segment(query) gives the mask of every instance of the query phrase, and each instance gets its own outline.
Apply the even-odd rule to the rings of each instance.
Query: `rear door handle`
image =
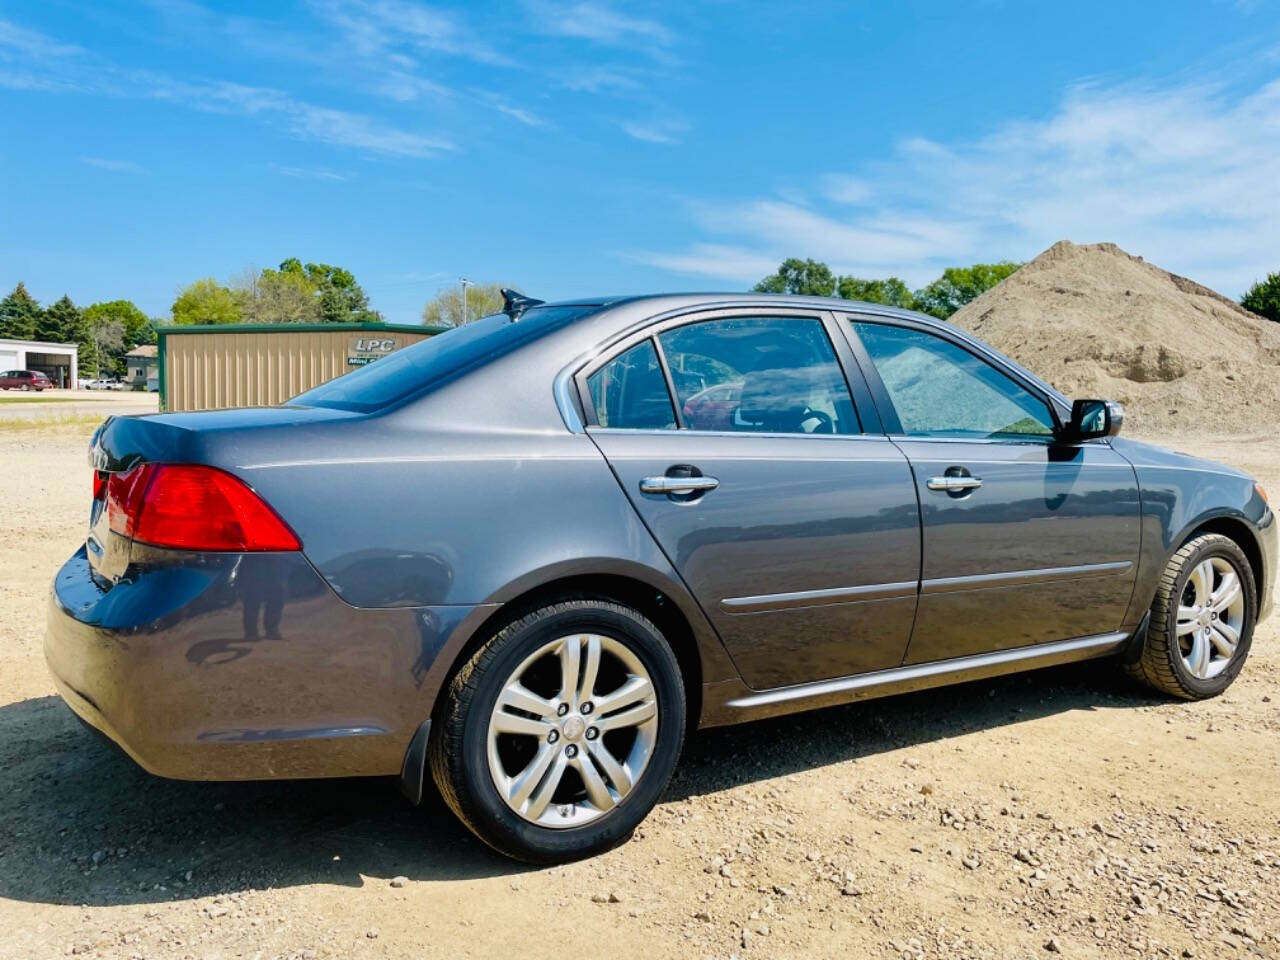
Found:
[[[640,488],[643,493],[650,494],[681,494],[708,491],[717,488],[719,484],[719,479],[708,476],[691,476],[687,477],[673,476],[654,476],[643,478],[640,483]]]
[[[950,492],[963,491],[979,488],[983,483],[981,478],[969,476],[942,476],[940,477],[932,477],[927,480],[927,486],[929,490]]]

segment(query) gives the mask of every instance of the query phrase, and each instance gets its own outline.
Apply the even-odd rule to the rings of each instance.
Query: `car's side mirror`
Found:
[[[1071,419],[1064,431],[1063,439],[1069,442],[1081,442],[1086,440],[1116,436],[1120,432],[1124,418],[1124,409],[1121,404],[1111,401],[1096,399],[1082,399],[1073,401]]]

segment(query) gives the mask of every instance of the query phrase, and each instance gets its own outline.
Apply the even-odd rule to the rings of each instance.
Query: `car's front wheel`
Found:
[[[1159,691],[1182,699],[1197,700],[1218,695],[1228,687],[1241,670],[1249,653],[1257,608],[1255,583],[1250,562],[1236,542],[1224,536],[1212,534],[1193,538],[1169,559],[1152,606],[1149,624],[1140,658],[1127,667],[1131,675]]]
[[[607,600],[568,600],[538,609],[505,626],[480,647],[454,677],[432,731],[430,760],[433,777],[450,808],[480,838],[505,855],[535,863],[563,862],[599,853],[625,841],[658,800],[674,769],[685,732],[685,693],[677,661],[661,632],[639,612]]]

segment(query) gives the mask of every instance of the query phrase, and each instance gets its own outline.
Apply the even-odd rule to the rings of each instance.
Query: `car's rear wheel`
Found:
[[[1218,695],[1230,685],[1242,668],[1249,652],[1257,609],[1255,584],[1250,562],[1238,545],[1226,536],[1211,534],[1193,538],[1173,555],[1166,567],[1154,600],[1141,657],[1127,668],[1131,674],[1161,692],[1193,701]]]
[[[481,646],[455,676],[432,730],[430,760],[433,776],[447,804],[479,838],[506,855],[536,863],[563,862],[599,853],[625,841],[657,801],[674,768],[684,736],[685,694],[677,661],[659,630],[636,610],[604,600],[571,600],[540,608],[507,625]]]

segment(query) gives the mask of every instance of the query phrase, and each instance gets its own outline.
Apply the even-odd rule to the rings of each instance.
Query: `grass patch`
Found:
[[[63,395],[49,396],[38,393],[16,393],[2,392],[0,396],[0,404],[49,403],[84,402],[86,398],[79,396],[67,396]]]
[[[0,434],[16,432],[27,432],[51,429],[74,427],[80,428],[95,427],[106,419],[107,414],[71,414],[73,415],[6,419],[0,418]]]

